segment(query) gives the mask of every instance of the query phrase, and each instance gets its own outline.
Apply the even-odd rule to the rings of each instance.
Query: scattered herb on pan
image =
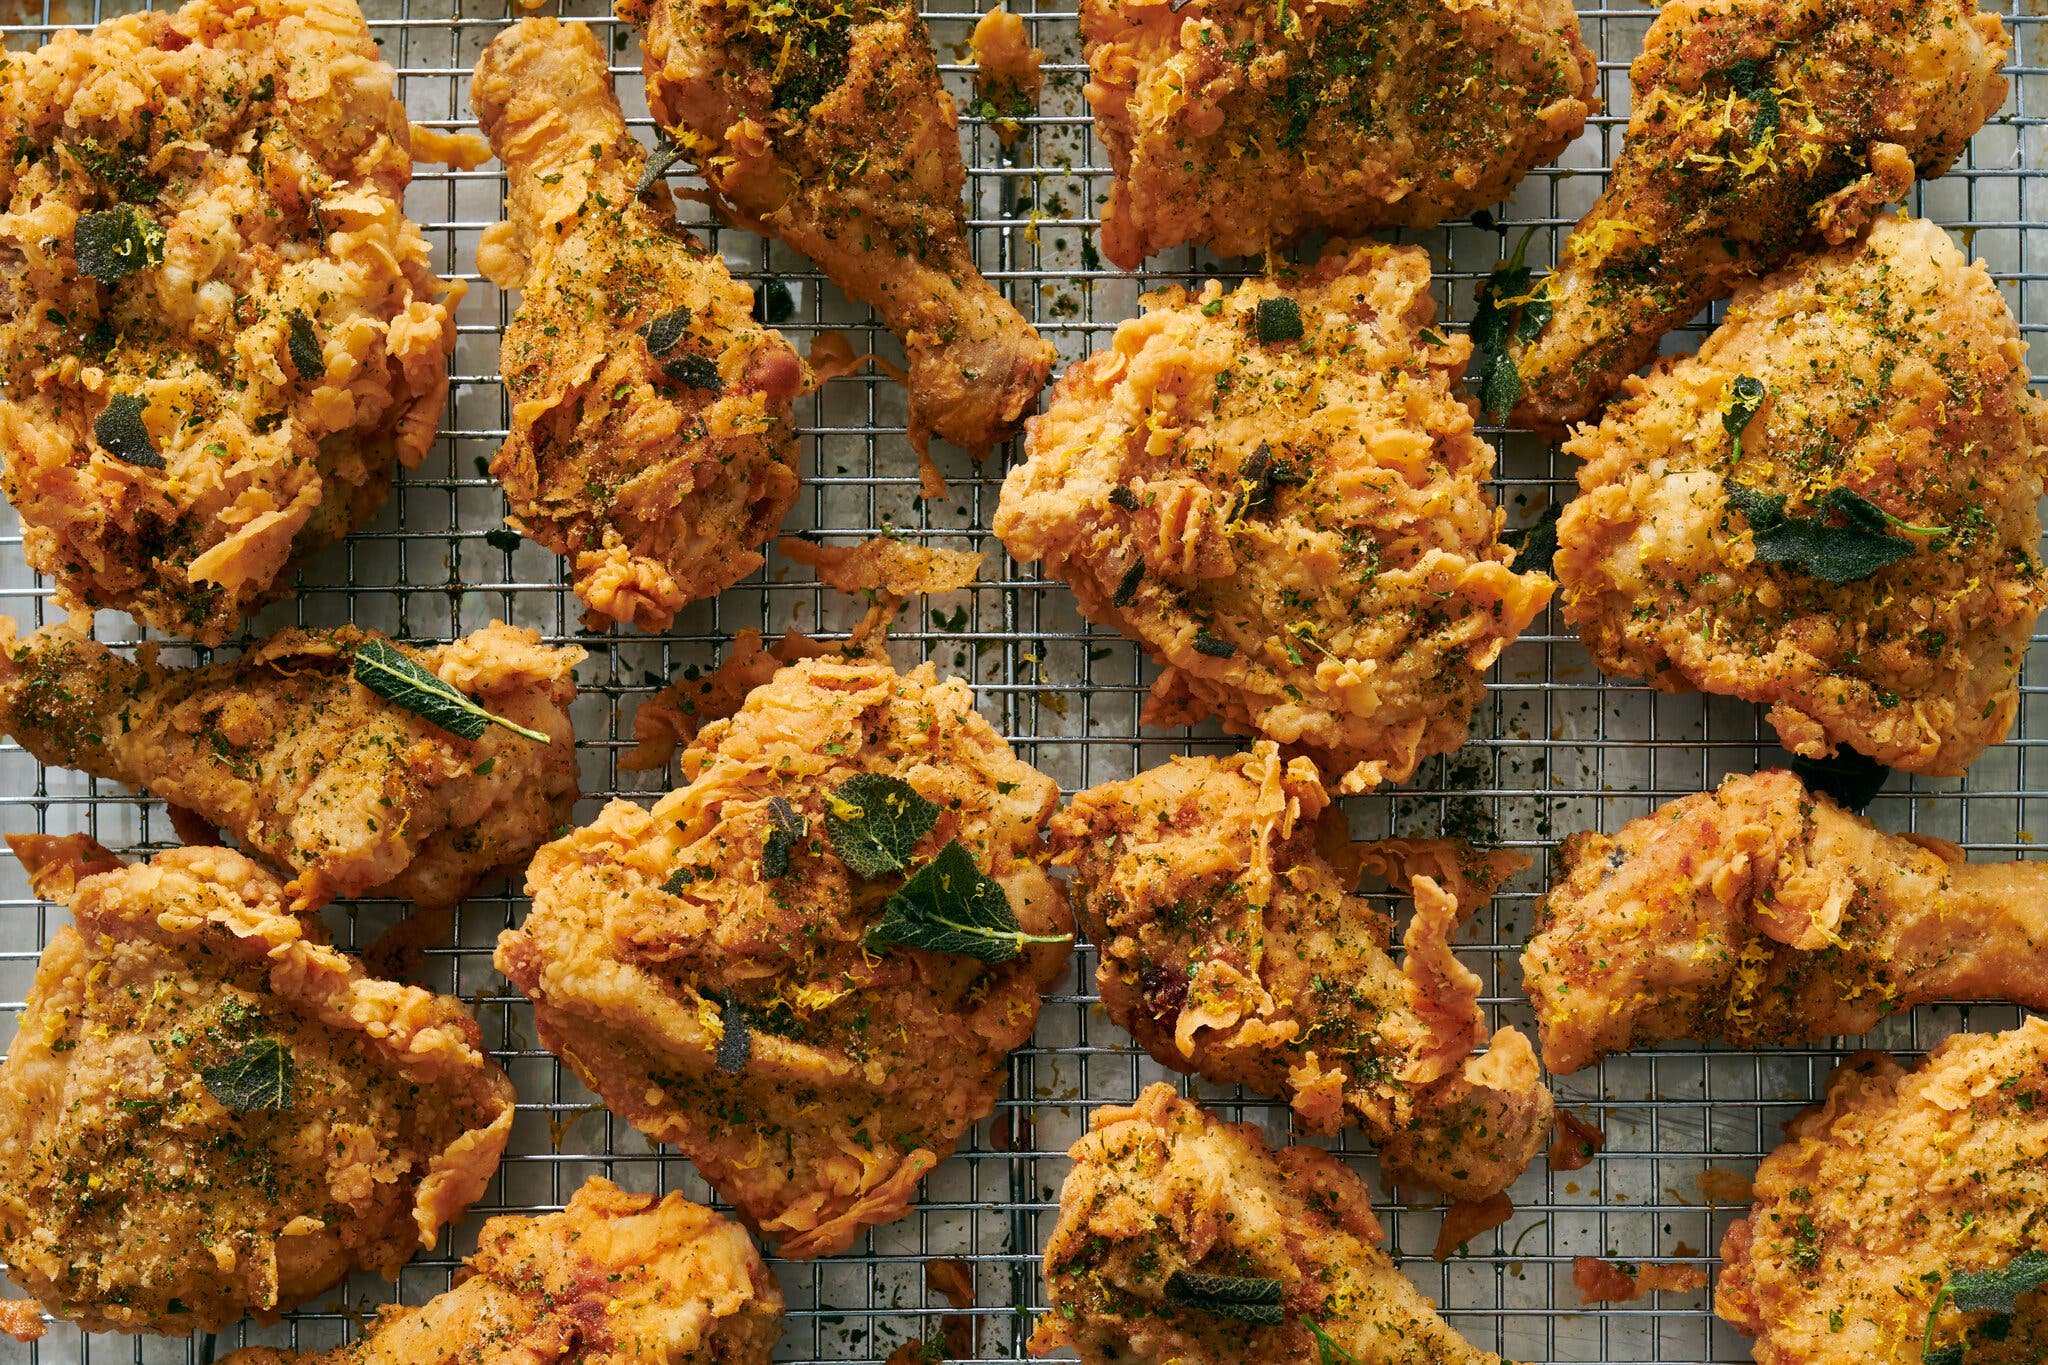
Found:
[[[2009,1320],[1994,1328],[2017,1310],[2020,1297],[2048,1283],[2048,1252],[2030,1250],[2017,1255],[2002,1268],[1959,1273],[1943,1284],[1929,1307],[1921,1356],[1926,1365],[1963,1365],[1968,1344],[1960,1341],[1936,1346],[1934,1340],[1941,1309],[1951,1300],[1964,1313],[1986,1312],[1998,1315],[1984,1323],[1986,1338],[2000,1341],[2010,1328]]]
[[[1785,513],[1787,498],[1727,481],[1725,487],[1729,506],[1743,515],[1751,527],[1758,561],[1791,565],[1813,577],[1835,585],[1864,580],[1886,565],[1911,556],[1918,549],[1914,541],[1892,533],[1892,526],[1921,534],[1945,534],[1944,529],[1913,526],[1889,515],[1863,495],[1843,487],[1832,488],[1819,499],[1811,516],[1795,517]],[[1831,523],[1829,517],[1840,516],[1840,524]]]
[[[1505,424],[1522,392],[1519,372],[1508,348],[1511,341],[1526,342],[1534,340],[1552,316],[1553,306],[1543,294],[1541,282],[1531,288],[1533,271],[1525,262],[1527,248],[1535,229],[1524,232],[1511,257],[1478,286],[1470,329],[1475,354],[1470,372],[1477,385],[1483,408],[1495,424]]]
[[[1847,746],[1840,746],[1833,758],[1817,759],[1794,755],[1790,766],[1809,789],[1827,794],[1848,811],[1860,813],[1866,809],[1891,775],[1892,769]]]
[[[1128,606],[1135,596],[1144,576],[1143,560],[1139,560],[1132,564],[1119,581],[1110,599],[1111,605],[1117,608]]]
[[[794,316],[797,306],[793,293],[785,282],[777,278],[768,278],[755,289],[751,315],[757,320],[767,325],[778,325]]]
[[[858,876],[869,878],[907,869],[910,855],[918,840],[936,824],[939,808],[898,777],[866,773],[853,776],[827,797],[824,815],[826,832],[839,858]]]
[[[721,1036],[715,1059],[717,1070],[728,1075],[738,1075],[744,1071],[752,1051],[752,1034],[745,1010],[729,991],[722,998]]]
[[[1286,1316],[1282,1307],[1283,1285],[1278,1279],[1198,1274],[1178,1269],[1167,1278],[1164,1297],[1169,1305],[1200,1310],[1216,1315],[1262,1325],[1280,1325]]]
[[[326,369],[323,350],[310,318],[302,310],[293,309],[288,315],[287,351],[295,369],[303,379],[316,379],[324,377]]]
[[[235,1057],[219,1065],[200,1069],[200,1076],[206,1087],[222,1105],[235,1110],[284,1110],[292,1107],[295,1069],[293,1056],[288,1048],[276,1038],[267,1036],[251,1040]]]
[[[649,320],[634,330],[645,340],[650,355],[664,357],[676,348],[692,318],[692,312],[686,305]]]
[[[1067,943],[1068,935],[1047,936],[1026,933],[1013,913],[1003,887],[979,869],[969,851],[956,839],[904,881],[903,886],[885,903],[881,918],[866,932],[865,943],[872,951],[895,945],[970,957],[991,965],[1015,958],[1030,943]]]
[[[1756,416],[1766,395],[1766,388],[1762,381],[1746,374],[1733,379],[1729,387],[1730,408],[1722,417],[1723,428],[1731,441],[1731,461],[1739,461],[1742,456],[1742,436]]]
[[[1554,571],[1554,557],[1559,547],[1558,528],[1563,508],[1561,504],[1553,504],[1538,521],[1526,528],[1506,532],[1502,539],[1516,551],[1513,567],[1517,572],[1540,572],[1551,575]]]
[[[454,687],[412,660],[386,639],[370,639],[357,646],[353,655],[352,676],[374,694],[463,739],[476,740],[492,723],[536,742],[551,743],[550,736],[490,713]]]
[[[806,819],[797,813],[786,799],[775,795],[768,802],[769,827],[764,837],[763,860],[763,876],[771,880],[788,875],[792,848],[805,837],[808,828]]]
[[[1356,1356],[1337,1343],[1312,1319],[1304,1315],[1299,1319],[1309,1330],[1316,1344],[1318,1352],[1318,1365],[1363,1365]]]
[[[1257,340],[1261,345],[1300,340],[1304,335],[1304,327],[1299,307],[1295,300],[1285,297],[1260,299],[1255,309],[1255,329]]]
[[[74,253],[81,273],[109,286],[138,271],[161,265],[166,231],[151,218],[131,205],[123,204],[107,211],[81,215],[77,220],[73,240]]]
[[[662,178],[673,165],[685,157],[685,150],[666,133],[662,131],[655,147],[649,154],[641,175],[635,186],[635,197],[646,194],[656,181]]]
[[[143,416],[147,404],[141,396],[130,394],[114,394],[94,422],[93,432],[96,442],[110,455],[126,463],[142,467],[160,469],[165,468],[165,462],[152,443]]]

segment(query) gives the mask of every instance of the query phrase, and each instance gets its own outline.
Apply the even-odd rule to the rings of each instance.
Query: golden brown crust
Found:
[[[216,645],[238,626],[242,614],[288,591],[292,564],[367,520],[382,503],[397,464],[416,465],[432,442],[443,402],[461,284],[435,277],[426,240],[400,209],[411,170],[406,116],[360,11],[351,0],[196,0],[174,11],[126,15],[9,59],[0,78],[0,130],[12,154],[0,173],[6,302],[0,321],[6,380],[0,423],[6,493],[22,517],[30,565],[55,576],[61,605],[126,609],[151,626]],[[82,273],[73,244],[81,214],[132,212],[163,234],[158,263],[108,285]],[[116,395],[137,400],[162,469],[114,457],[92,431]],[[311,326],[294,342],[294,314]]]
[[[213,1332],[249,1312],[267,1320],[362,1268],[394,1279],[400,1266],[480,1197],[511,1131],[512,1083],[483,1050],[478,1026],[455,998],[365,976],[360,963],[324,944],[319,923],[288,912],[283,885],[253,862],[225,848],[181,848],[115,871],[104,848],[42,836],[12,836],[41,893],[64,896],[76,921],[52,936],[0,1078],[0,1240],[12,1276],[54,1312],[92,1331]],[[289,1108],[229,1108],[201,1075],[270,1038],[292,1057]]]
[[[1555,569],[1564,586],[1564,612],[1603,671],[1673,691],[1695,689],[1763,703],[1786,748],[1816,756],[1846,744],[1890,766],[1922,774],[1957,775],[2007,732],[2018,705],[2018,669],[2047,594],[2039,559],[2041,476],[2048,459],[2048,406],[2029,392],[2023,342],[1995,283],[1930,222],[1884,216],[1861,243],[1824,253],[1742,291],[1698,355],[1665,360],[1564,448],[1581,459],[1580,495],[1562,515]],[[1790,497],[1786,513],[1803,517],[1836,488],[1862,495],[1902,525],[1915,552],[1859,581],[1831,585],[1796,566],[1758,563],[1753,522],[1730,504],[1729,484]],[[1739,378],[1761,380],[1769,393],[1735,446],[1725,420]]]
[[[1079,18],[1091,74],[1086,94],[1116,175],[1103,211],[1102,254],[1131,271],[1157,251],[1193,241],[1227,257],[1279,249],[1314,231],[1353,234],[1380,227],[1431,226],[1505,199],[1528,170],[1558,156],[1580,133],[1596,106],[1597,69],[1569,0],[1311,0],[1280,8],[1264,0],[1085,0]]]
[[[510,436],[491,461],[512,505],[511,524],[573,561],[573,587],[596,621],[664,631],[683,606],[728,587],[762,564],[759,547],[773,534],[797,494],[797,439],[791,404],[810,379],[801,359],[780,334],[752,319],[753,293],[675,221],[665,182],[635,194],[647,157],[630,133],[612,88],[604,52],[586,24],[527,17],[498,36],[478,60],[470,100],[508,176],[507,222],[486,231],[478,263],[501,286],[523,291],[499,348],[512,415]],[[656,319],[675,321],[679,336],[642,334]]]
[[[1214,281],[1195,296],[1175,286],[1148,296],[1145,315],[1119,325],[1112,346],[1069,368],[1046,412],[1029,423],[1030,459],[1007,476],[993,529],[1018,560],[1038,560],[1073,588],[1083,613],[1138,640],[1163,666],[1144,719],[1165,725],[1215,714],[1233,731],[1261,734],[1309,754],[1344,793],[1408,778],[1422,759],[1462,744],[1488,667],[1542,609],[1554,585],[1542,573],[1516,574],[1487,487],[1494,460],[1457,393],[1471,349],[1466,337],[1436,333],[1427,254],[1417,248],[1333,242],[1305,274],[1247,282],[1226,296]],[[1304,331],[1300,342],[1257,340],[1261,313],[1276,336],[1292,306]]]
[[[910,857],[916,866],[955,838],[1000,886],[1027,933],[1071,933],[1064,895],[1043,870],[1040,832],[1058,796],[1057,785],[1020,761],[977,713],[965,682],[939,679],[929,664],[901,677],[883,660],[818,659],[791,664],[751,694],[736,716],[704,726],[679,761],[687,784],[648,809],[615,800],[590,824],[539,850],[527,874],[533,912],[499,941],[496,964],[534,1003],[540,1037],[621,1115],[652,1137],[675,1144],[784,1256],[813,1257],[846,1249],[866,1226],[901,1217],[922,1177],[993,1104],[1007,1053],[1030,1037],[1042,992],[1064,969],[1069,945],[1041,945],[995,967],[954,955],[899,948],[870,953],[862,941],[899,877],[855,878],[838,856],[823,824],[828,798],[858,773],[895,775],[939,807],[939,818]],[[784,877],[769,877],[763,853],[777,797],[805,824]],[[735,1072],[717,1066],[728,1000],[747,1017],[751,1050]]]

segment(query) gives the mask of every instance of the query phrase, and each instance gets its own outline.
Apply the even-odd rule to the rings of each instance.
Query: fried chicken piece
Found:
[[[1196,295],[1174,286],[1147,297],[1145,315],[1119,325],[1112,346],[1067,369],[1046,412],[1029,423],[1029,460],[1008,474],[992,528],[1019,561],[1038,560],[1073,589],[1084,614],[1137,640],[1163,665],[1143,719],[1169,725],[1217,714],[1232,732],[1257,733],[1308,753],[1345,794],[1408,778],[1423,758],[1459,747],[1495,657],[1542,609],[1554,585],[1544,574],[1513,572],[1488,487],[1495,459],[1456,392],[1471,350],[1467,338],[1434,332],[1428,256],[1418,248],[1332,242],[1317,266],[1295,278],[1248,281],[1226,296],[1213,280]]]
[[[978,272],[968,243],[955,104],[942,87],[931,42],[916,5],[904,0],[793,0],[767,8],[737,0],[619,0],[619,16],[640,25],[649,104],[658,123],[676,136],[732,216],[804,253],[849,295],[875,308],[907,351],[912,424],[980,455],[1005,436],[1034,402],[1055,360],[1055,350]]]
[[[353,627],[281,630],[233,660],[185,670],[162,667],[145,644],[133,663],[87,637],[76,624],[49,626],[17,641],[13,622],[0,617],[0,729],[41,761],[137,787],[233,833],[247,851],[296,876],[289,886],[295,911],[363,894],[406,898],[427,909],[453,907],[493,870],[518,866],[567,819],[578,792],[569,708],[582,649],[545,647],[535,632],[496,623],[448,645],[400,651],[494,715],[553,737],[544,744],[493,725],[469,741],[377,695],[350,676],[354,650],[383,636]]]
[[[1370,1134],[1394,1179],[1477,1201],[1507,1188],[1545,1144],[1553,1107],[1526,1038],[1509,1027],[1491,1035],[1478,1000],[1482,983],[1452,955],[1459,906],[1427,875],[1413,878],[1416,914],[1405,938],[1405,967],[1389,960],[1392,922],[1353,892],[1371,846],[1351,844],[1346,820],[1305,757],[1283,763],[1276,745],[1263,740],[1249,753],[1172,760],[1139,776],[1085,790],[1053,818],[1050,837],[1056,863],[1075,869],[1070,887],[1078,917],[1101,955],[1096,977],[1105,1010],[1164,1067],[1287,1097],[1306,1130],[1321,1134],[1356,1125]]]
[[[1787,1125],[1788,1142],[1764,1159],[1756,1174],[1756,1207],[1725,1234],[1715,1307],[1719,1317],[1753,1337],[1757,1365],[1915,1365],[1945,1359],[2016,1364],[2041,1360],[2048,1351],[2048,1288],[2022,1294],[2010,1315],[1961,1311],[1943,1289],[1961,1273],[2001,1271],[2018,1256],[2048,1250],[2048,1022],[2035,1017],[2008,1033],[1951,1036],[1910,1073],[1889,1057],[1864,1052],[1829,1077],[1826,1100]]]
[[[2036,1009],[2048,1008],[2048,863],[1971,864],[1953,844],[1926,836],[1886,834],[1781,769],[1727,778],[1715,792],[1680,798],[1610,836],[1585,831],[1564,841],[1564,874],[1546,898],[1522,960],[1526,990],[1536,1009],[1545,1064],[1554,1074],[1578,1071],[1608,1053],[1679,1039],[1725,1038],[1745,1046],[1798,1043],[1866,1032],[1889,1015],[1938,999],[2009,1000]]]
[[[534,1217],[497,1217],[486,1223],[457,1286],[420,1307],[386,1307],[357,1342],[321,1354],[252,1347],[227,1356],[221,1365],[531,1365],[545,1360],[581,1365],[767,1365],[782,1334],[783,1295],[744,1230],[718,1213],[671,1193],[663,1197],[625,1192],[602,1177],[591,1177],[561,1212]]]
[[[745,627],[735,634],[725,659],[708,674],[692,668],[665,689],[642,702],[633,715],[634,747],[618,757],[619,766],[629,771],[651,771],[662,767],[710,721],[736,715],[751,690],[768,682],[781,667],[800,659],[829,656],[841,652],[837,646],[821,643],[791,627],[777,643],[763,647],[759,630]]]
[[[1070,1345],[1087,1365],[1316,1365],[1333,1357],[1320,1351],[1309,1321],[1359,1365],[1501,1365],[1498,1356],[1476,1350],[1456,1334],[1378,1246],[1384,1240],[1364,1181],[1330,1152],[1301,1145],[1273,1151],[1254,1126],[1221,1123],[1165,1084],[1154,1084],[1130,1107],[1105,1107],[1093,1114],[1090,1133],[1073,1146],[1058,1219],[1044,1258],[1048,1305],[1029,1343],[1034,1356]],[[1170,1301],[1168,1281],[1181,1272],[1279,1281],[1283,1322],[1255,1325]]]
[[[760,551],[796,498],[798,483],[794,400],[807,386],[806,366],[780,334],[754,321],[752,292],[675,220],[667,186],[658,180],[638,196],[647,155],[627,130],[602,48],[586,24],[527,17],[499,35],[481,55],[471,87],[471,103],[508,176],[507,221],[486,231],[478,266],[500,287],[524,292],[500,346],[512,415],[510,436],[491,461],[512,505],[510,524],[573,561],[573,588],[597,626],[615,621],[665,631],[683,606],[733,585],[764,562]]]
[[[1062,893],[1043,870],[1040,832],[1059,795],[1056,783],[1021,762],[976,711],[966,682],[939,679],[929,663],[901,677],[882,659],[795,662],[751,693],[737,715],[703,726],[679,761],[688,784],[648,809],[614,800],[593,823],[540,849],[527,874],[532,913],[498,942],[497,967],[533,1001],[539,1036],[619,1115],[688,1156],[713,1187],[788,1257],[809,1258],[845,1250],[865,1227],[902,1216],[920,1180],[992,1106],[1008,1053],[1031,1036],[1042,992],[1064,971],[1069,944],[1040,944],[996,966],[951,953],[866,944],[900,878],[869,863],[873,876],[856,875],[827,819],[884,820],[887,813],[848,791],[849,779],[897,778],[938,809],[904,861],[917,871],[956,839],[1029,935],[1067,935],[1072,926]]]
[[[1553,311],[1535,340],[1511,347],[1523,385],[1512,420],[1552,438],[1601,407],[1657,350],[1660,338],[1743,285],[1821,246],[1852,241],[1883,206],[1905,197],[1915,180],[1941,176],[2005,98],[2009,41],[1998,18],[1965,0],[1676,0],[1663,6],[1631,68],[1631,120],[1604,193],[1565,241],[1558,269],[1540,288]]]
[[[1345,234],[1398,226],[1427,227],[1503,200],[1529,170],[1558,156],[1580,133],[1597,105],[1597,68],[1569,0],[1306,0],[1279,11],[1265,0],[1083,0],[1079,20],[1091,76],[1085,92],[1115,173],[1100,228],[1103,255],[1129,271],[1158,251],[1193,241],[1225,256],[1264,254],[1317,231]]]
[[[219,847],[179,848],[129,867],[85,836],[9,836],[39,895],[67,903],[76,923],[57,928],[44,951],[16,1038],[0,1068],[0,1249],[12,1277],[53,1313],[87,1329],[174,1334],[217,1330],[249,1313],[267,1321],[361,1268],[395,1279],[401,1266],[481,1196],[512,1130],[512,1083],[483,1049],[479,1027],[456,998],[366,976],[361,963],[329,946],[318,917],[293,915],[279,880],[240,854]]]
[[[1672,691],[1696,689],[1765,704],[1782,744],[1801,755],[1831,755],[1842,744],[1906,772],[1955,776],[2007,732],[2018,704],[2018,671],[2045,600],[2037,509],[2048,452],[2048,406],[2029,392],[2024,343],[1995,283],[1932,223],[1884,216],[1864,242],[1821,255],[1744,291],[1697,356],[1663,361],[1593,428],[1584,428],[1564,449],[1582,459],[1581,494],[1562,514],[1555,571],[1564,585],[1564,612],[1603,671]],[[1784,555],[1784,539],[1753,506],[1775,494],[1794,523],[1857,515],[1868,524],[1821,533],[1903,556],[1860,579],[1834,583]]]
[[[62,30],[37,52],[10,55],[0,76],[0,133],[10,151],[0,179],[0,481],[22,519],[29,565],[55,578],[60,606],[124,609],[154,628],[217,645],[254,609],[289,591],[291,568],[313,551],[364,524],[382,505],[396,465],[416,466],[433,441],[445,396],[461,282],[437,278],[426,239],[400,208],[411,173],[407,117],[355,0],[194,0],[180,9],[112,18],[86,34]]]

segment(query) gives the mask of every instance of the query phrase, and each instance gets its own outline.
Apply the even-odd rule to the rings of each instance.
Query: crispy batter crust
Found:
[[[54,933],[37,973],[18,1036],[0,1068],[0,1240],[11,1275],[50,1310],[93,1331],[212,1332],[250,1312],[266,1321],[361,1268],[389,1277],[482,1194],[511,1131],[513,1085],[482,1048],[480,1030],[457,999],[365,976],[360,963],[325,944],[319,923],[288,912],[283,885],[253,862],[224,848],[184,848],[126,867],[85,837],[10,836],[39,893],[66,901],[77,922]],[[284,1109],[229,1109],[201,1077],[262,1037],[275,1038],[293,1057],[292,1106]]]
[[[1554,585],[1544,574],[1513,572],[1488,490],[1494,459],[1457,392],[1471,350],[1467,338],[1434,332],[1428,256],[1419,249],[1333,242],[1305,275],[1247,282],[1226,296],[1214,281],[1195,296],[1175,286],[1147,297],[1145,315],[1119,325],[1112,346],[1069,368],[1046,413],[1029,422],[1030,459],[1007,476],[993,528],[1018,560],[1039,560],[1073,588],[1083,613],[1138,640],[1163,666],[1144,719],[1167,725],[1215,713],[1230,730],[1260,734],[1308,753],[1345,793],[1409,777],[1423,758],[1455,749],[1465,738],[1487,667],[1542,609]],[[1284,331],[1288,305],[1300,315],[1301,341],[1258,341],[1261,314],[1271,334]]]
[[[179,10],[113,18],[85,35],[63,30],[37,52],[10,57],[0,75],[0,132],[12,153],[0,172],[0,242],[9,265],[0,274],[0,352],[6,372],[0,427],[6,493],[22,516],[30,565],[55,577],[63,606],[118,607],[167,632],[219,644],[248,611],[288,590],[291,564],[363,523],[382,503],[396,464],[416,465],[432,442],[445,394],[460,284],[435,277],[425,237],[400,211],[411,167],[406,116],[354,0],[194,0]],[[125,206],[165,232],[160,263],[109,285],[81,273],[72,238],[81,215]],[[161,470],[118,459],[97,442],[92,427],[116,394],[140,398]],[[311,325],[293,346],[293,314]]]

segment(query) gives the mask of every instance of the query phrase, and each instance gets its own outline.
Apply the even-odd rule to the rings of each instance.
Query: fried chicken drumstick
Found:
[[[395,1279],[402,1265],[483,1194],[512,1128],[514,1087],[482,1047],[480,1028],[457,999],[366,976],[361,963],[327,945],[318,917],[291,914],[280,882],[241,854],[215,847],[178,848],[131,867],[83,836],[9,836],[39,895],[66,903],[76,921],[51,935],[0,1076],[0,1248],[11,1275],[50,1311],[91,1331],[182,1333],[217,1330],[249,1313],[267,1320],[363,1269]]]
[[[797,493],[797,442],[791,402],[806,387],[807,368],[780,334],[752,319],[753,294],[676,222],[666,184],[635,193],[647,161],[614,96],[603,50],[587,25],[528,17],[499,35],[481,55],[471,87],[471,103],[508,176],[507,221],[488,230],[479,248],[479,268],[500,287],[524,292],[501,342],[501,366],[512,407],[511,432],[491,463],[512,504],[512,524],[573,562],[573,589],[597,620],[665,630],[682,607],[730,586],[762,563],[759,547],[774,534]]]
[[[1101,954],[1097,977],[1105,1010],[1164,1066],[1288,1097],[1308,1131],[1326,1133],[1354,1124],[1370,1134],[1393,1178],[1477,1201],[1502,1191],[1519,1176],[1547,1138],[1553,1106],[1527,1041],[1512,1028],[1490,1034],[1478,998],[1482,983],[1452,955],[1460,906],[1426,875],[1413,879],[1416,907],[1403,968],[1388,958],[1391,923],[1354,894],[1366,849],[1350,844],[1346,820],[1305,758],[1283,763],[1275,744],[1261,741],[1249,754],[1176,759],[1133,778],[1085,790],[1055,816],[1050,833],[1056,862],[1076,869],[1070,888],[1080,920]]]
[[[761,7],[739,0],[619,0],[619,15],[640,25],[650,108],[740,220],[802,251],[849,295],[876,308],[908,353],[912,429],[931,431],[979,455],[1008,433],[1037,399],[1056,352],[978,272],[969,247],[962,196],[965,180],[953,99],[942,89],[931,40],[911,0],[801,0]]]
[[[2048,1009],[2048,863],[1969,864],[1956,846],[1925,836],[1891,836],[1806,787],[1788,771],[1729,777],[1716,791],[1682,798],[1608,836],[1586,831],[1564,842],[1564,875],[1546,898],[1522,959],[1526,989],[1537,1010],[1544,1061],[1553,1074],[1577,1071],[1608,1053],[1678,1039],[1726,1038],[1739,1044],[1794,1043],[1865,1032],[1886,1016],[1936,999],[2001,1000]]]
[[[1474,1349],[1450,1328],[1386,1255],[1366,1182],[1329,1152],[1301,1145],[1273,1151],[1255,1127],[1221,1123],[1165,1084],[1155,1084],[1128,1107],[1103,1107],[1092,1116],[1090,1133],[1075,1144],[1044,1266],[1049,1305],[1029,1343],[1034,1356],[1072,1346],[1086,1365],[1305,1365],[1342,1359],[1364,1365],[1501,1365],[1500,1357]],[[1207,1277],[1230,1277],[1239,1291],[1255,1284],[1268,1308],[1263,1325],[1199,1305],[1221,1286]],[[1319,1333],[1341,1353],[1322,1350]]]
[[[365,893],[406,898],[427,909],[454,906],[493,870],[518,867],[568,817],[578,792],[569,708],[582,649],[544,647],[536,632],[495,624],[447,645],[399,652],[495,715],[551,738],[545,744],[491,724],[470,741],[382,697],[351,676],[353,654],[385,637],[356,628],[279,631],[234,660],[181,670],[159,666],[147,644],[132,663],[68,624],[48,626],[19,641],[12,621],[0,617],[0,727],[40,761],[138,787],[233,834],[246,850],[291,873],[295,910]]]
[[[1534,341],[1512,348],[1522,387],[1512,420],[1553,438],[1600,407],[1657,349],[1659,339],[1747,281],[1781,268],[1805,250],[1851,241],[1880,208],[1905,196],[1915,179],[1941,176],[2005,98],[2009,41],[1997,16],[1980,12],[1975,0],[1673,0],[1659,12],[1631,69],[1631,120],[1606,189],[1566,241],[1557,270],[1540,289],[1552,312]]]
[[[1865,1053],[1840,1066],[1828,1080],[1826,1100],[1787,1125],[1788,1142],[1763,1160],[1754,1180],[1755,1208],[1724,1235],[1716,1314],[1755,1340],[1757,1365],[2024,1365],[2048,1356],[2048,1288],[2040,1288],[2048,1252],[2048,1021],[2033,1017],[2011,1032],[1950,1037],[1909,1072],[1888,1056]]]
[[[226,1357],[221,1365],[526,1365],[558,1361],[566,1365],[767,1365],[782,1333],[783,1296],[743,1228],[674,1192],[662,1198],[623,1191],[603,1177],[591,1177],[561,1212],[534,1217],[498,1217],[487,1222],[457,1286],[422,1306],[386,1308],[355,1343],[319,1354],[250,1347]]]

